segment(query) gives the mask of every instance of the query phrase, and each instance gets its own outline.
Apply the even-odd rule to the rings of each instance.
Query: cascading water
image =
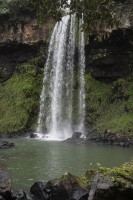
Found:
[[[79,115],[78,125],[75,130],[73,130],[72,126],[73,102],[73,93],[74,71],[75,52],[76,46],[76,19],[75,15],[63,17],[61,21],[56,24],[51,38],[49,47],[48,56],[46,64],[44,71],[44,75],[42,92],[40,98],[40,110],[38,120],[37,134],[41,136],[44,132],[48,134],[48,139],[57,140],[61,139],[65,139],[71,136],[73,131],[78,131],[84,132],[85,103],[85,93],[84,84],[85,86],[84,77],[85,66],[84,43],[84,34],[81,30],[82,21],[80,19],[79,26],[79,36],[78,40],[79,58],[79,78],[78,101],[79,101],[78,106]]]
[[[84,37],[84,33],[81,28],[83,23],[83,19],[80,19],[79,24],[79,49],[78,47],[79,51],[79,117],[78,132],[79,130],[82,134],[83,133],[85,132],[84,128],[85,114],[85,81],[84,77],[85,71],[85,48],[84,50],[85,44]]]

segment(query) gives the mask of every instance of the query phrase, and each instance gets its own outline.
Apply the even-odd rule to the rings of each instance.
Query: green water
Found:
[[[102,166],[111,167],[115,166],[119,166],[125,162],[133,159],[133,148],[125,148],[113,147],[90,145],[91,146],[66,144],[57,142],[48,142],[36,140],[26,139],[18,140],[12,140],[15,144],[15,148],[10,149],[6,150],[0,150],[0,157],[2,156],[0,162],[0,166],[7,168],[13,178],[13,186],[16,190],[16,188],[22,188],[28,191],[33,182],[40,180],[44,180],[46,181],[55,178],[59,177],[67,171],[74,174],[79,175],[84,174],[87,169],[98,168],[96,163],[100,163]]]

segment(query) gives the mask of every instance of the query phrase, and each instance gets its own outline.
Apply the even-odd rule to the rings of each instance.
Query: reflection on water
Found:
[[[36,140],[26,139],[18,140],[14,140],[15,144],[15,148],[7,150],[1,150],[0,153],[0,166],[4,166],[6,165],[13,178],[14,188],[18,188],[29,189],[33,182],[39,180],[43,180],[47,181],[47,180],[59,177],[67,171],[74,174],[84,174],[87,169],[96,168],[96,163],[99,163],[104,166],[108,167],[119,166],[125,162],[130,161],[133,157],[133,148],[125,148],[113,147],[90,145],[92,146],[77,145],[67,144],[56,142],[49,142]]]

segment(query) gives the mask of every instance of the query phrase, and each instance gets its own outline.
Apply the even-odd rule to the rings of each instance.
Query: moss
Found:
[[[119,136],[124,136],[133,135],[133,93],[132,89],[133,87],[132,78],[129,77],[125,79],[119,79],[113,83],[107,84],[94,79],[91,75],[87,74],[85,78],[86,82],[86,122],[92,125],[97,129],[97,133],[101,134],[105,132],[108,128],[111,132],[115,133]]]
[[[83,188],[87,188],[91,187],[93,181],[95,176],[98,174],[99,176],[105,180],[109,181],[110,179],[111,183],[111,187],[114,186],[118,187],[119,188],[132,188],[133,186],[133,160],[132,162],[126,163],[119,167],[109,168],[107,168],[99,166],[99,168],[98,169],[94,171],[95,170],[88,170],[85,175],[86,176],[76,176],[69,173],[68,172],[64,174],[61,178],[57,180],[56,184],[58,184],[64,181],[69,183],[76,184]]]
[[[22,65],[17,67],[16,71],[12,77],[9,80],[2,84],[0,84],[0,132],[15,132],[19,131],[23,129],[27,129],[33,126],[36,120],[38,111],[39,102],[39,98],[41,90],[42,80],[42,75],[40,74],[36,75],[36,68],[35,66],[30,64],[31,63],[26,63]]]
[[[85,188],[88,186],[88,179],[87,181],[86,177],[82,176],[76,176],[71,174],[67,172],[57,181],[59,182],[66,181],[79,185],[80,187]]]
[[[110,169],[112,168],[108,168],[100,167],[99,173],[103,175],[104,176],[110,176],[112,177],[112,181],[113,185],[119,187],[123,187],[128,188],[133,186],[133,162],[129,162],[131,163],[126,163],[121,166],[122,167],[116,168],[117,167]]]

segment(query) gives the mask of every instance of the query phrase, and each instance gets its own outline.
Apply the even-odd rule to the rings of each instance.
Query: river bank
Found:
[[[91,144],[104,145],[114,146],[127,147],[132,147],[133,145],[133,137],[131,136],[120,136],[120,137],[113,133],[107,132],[105,132],[105,133],[101,135],[97,134],[93,133],[95,134],[86,135],[88,136],[84,138],[80,138],[81,134],[73,137],[73,136],[62,142],[76,144],[80,145],[78,144],[83,144],[87,145]],[[23,130],[25,131],[22,131],[14,133],[6,133],[0,134],[0,140],[13,139],[30,138],[37,138],[37,135],[32,132],[33,131],[29,131]]]
[[[15,192],[12,189],[12,180],[9,174],[4,171],[0,171],[0,196],[2,200],[25,200],[29,199],[46,200],[94,200],[115,200],[119,199],[126,200],[132,200],[133,196],[133,162],[122,165],[120,168],[111,168],[113,169],[100,167],[97,171],[91,170],[86,171],[85,176],[76,176],[69,173],[66,173],[57,179],[51,180],[47,182],[43,181],[39,181],[35,182],[30,188],[30,193],[26,194],[22,189]]]
[[[65,143],[56,141],[47,141],[36,139],[28,139],[20,138],[18,139],[8,139],[8,142],[14,143],[15,147],[8,149],[1,149],[0,152],[1,156],[0,157],[0,164],[4,170],[8,170],[13,178],[13,188],[17,189],[18,188],[22,188],[26,191],[30,189],[29,187],[37,180],[43,180],[47,181],[61,176],[66,172],[80,176],[85,174],[86,169],[92,170],[93,169],[97,170],[99,165],[112,168],[113,167],[120,167],[123,163],[131,161],[133,158],[133,147],[128,148],[124,148],[117,146],[90,144],[89,145],[83,144],[78,145],[78,144]]]

